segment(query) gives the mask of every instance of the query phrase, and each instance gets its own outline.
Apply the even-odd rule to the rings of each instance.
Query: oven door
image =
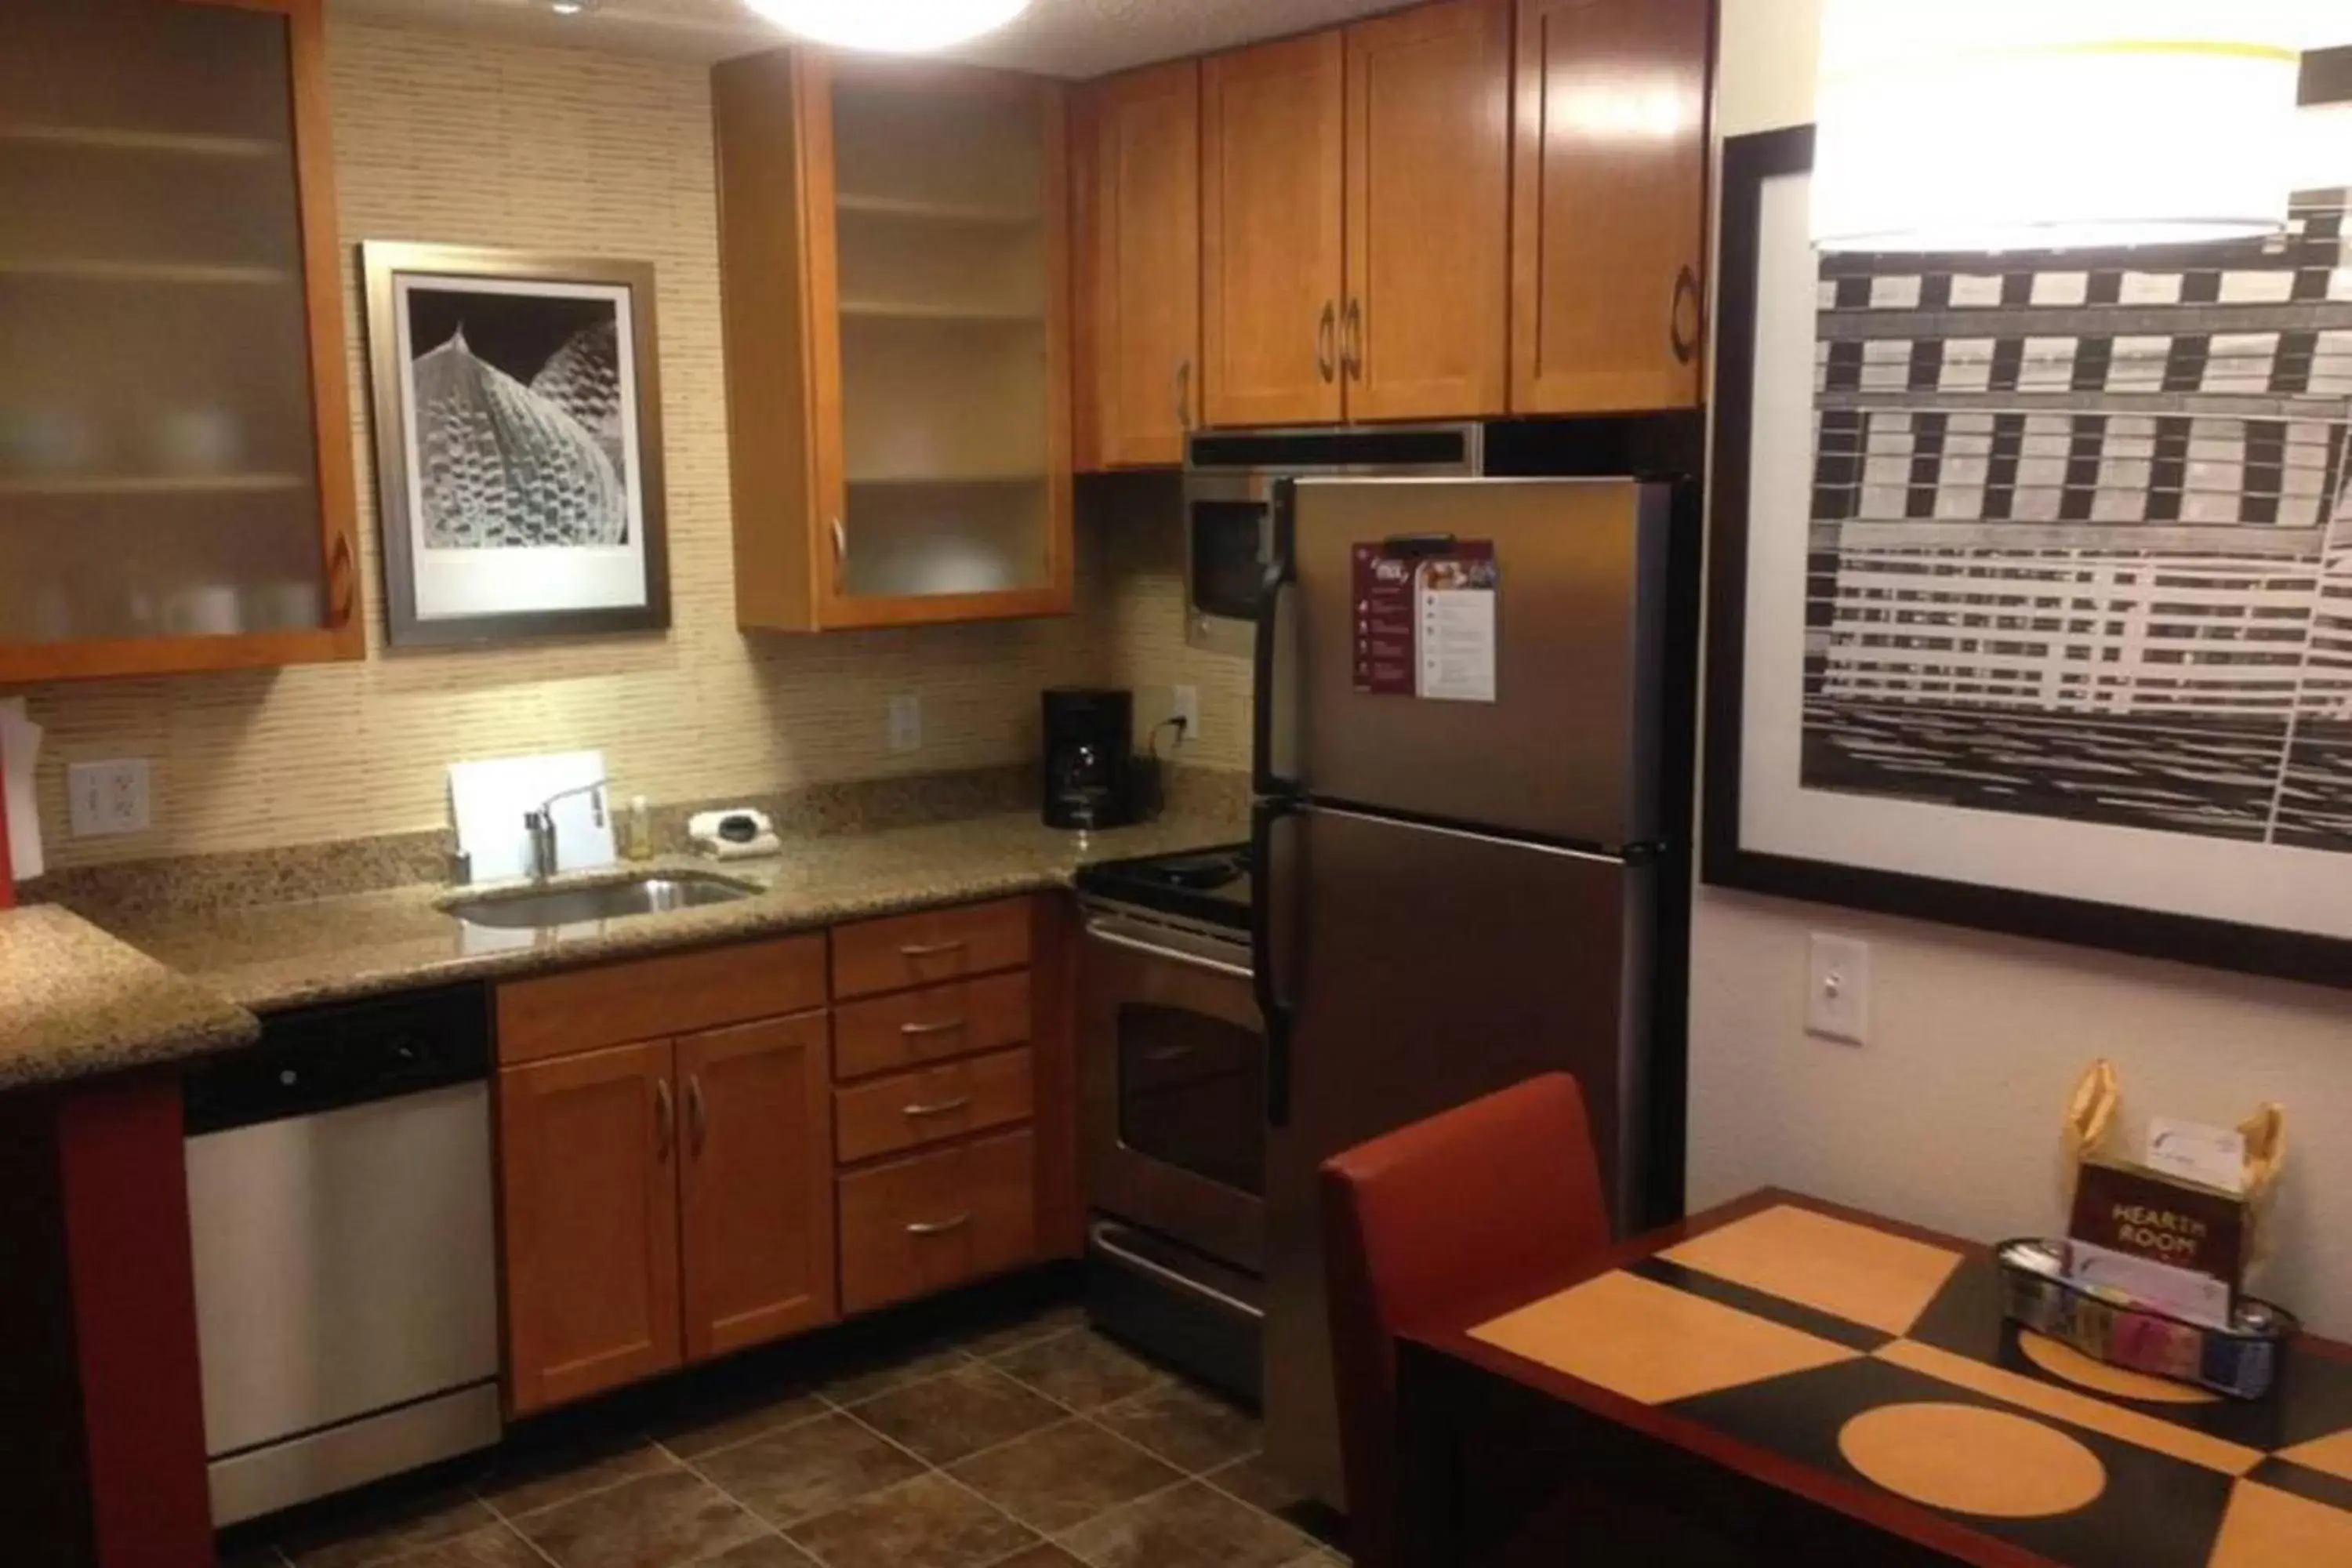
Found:
[[[1088,1189],[1093,1207],[1254,1275],[1263,1268],[1266,1067],[1265,1043],[1243,946],[1110,913],[1089,912],[1084,957],[1081,1047]]]

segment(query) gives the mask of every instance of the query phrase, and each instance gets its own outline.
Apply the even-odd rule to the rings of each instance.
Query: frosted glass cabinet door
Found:
[[[352,482],[316,0],[217,5],[202,0],[35,0],[0,6],[0,681],[298,662],[362,652],[352,542]]]

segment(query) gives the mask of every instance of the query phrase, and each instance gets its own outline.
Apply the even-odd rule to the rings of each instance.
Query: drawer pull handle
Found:
[[[963,1096],[950,1100],[928,1104],[910,1104],[902,1108],[902,1113],[908,1118],[927,1118],[950,1114],[969,1108],[972,1102],[971,1096]]]
[[[1145,1052],[1142,1058],[1145,1063],[1152,1065],[1164,1065],[1185,1059],[1194,1055],[1197,1048],[1192,1045],[1178,1045],[1153,1048]]]
[[[940,942],[902,944],[898,951],[901,957],[912,960],[941,956],[964,951],[969,944],[965,940],[958,939]]]
[[[967,1020],[960,1017],[938,1022],[910,1022],[900,1025],[900,1031],[903,1037],[917,1037],[951,1033],[962,1030],[967,1026]]]
[[[972,1217],[971,1214],[968,1211],[949,1218],[936,1221],[908,1223],[904,1228],[907,1234],[915,1237],[932,1237],[954,1232],[969,1225]]]

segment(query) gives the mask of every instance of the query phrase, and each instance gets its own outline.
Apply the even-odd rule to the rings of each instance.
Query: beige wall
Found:
[[[376,647],[363,665],[33,689],[32,713],[50,731],[42,766],[43,822],[53,865],[317,840],[436,826],[445,819],[443,764],[458,758],[589,745],[604,747],[621,788],[665,799],[712,796],[814,781],[1013,762],[1031,755],[1038,688],[1093,673],[1089,618],[814,637],[745,637],[734,628],[708,76],[697,66],[332,23],[329,38],[342,240],[376,238],[501,245],[651,259],[657,269],[675,627],[667,637],[597,640],[530,651],[385,656]],[[65,763],[121,756],[153,760],[157,830],[142,837],[76,841],[65,837]],[[357,298],[348,300],[372,639],[381,621]],[[886,752],[886,699],[898,691],[923,699],[924,747],[910,756]]]
[[[2260,1283],[2325,1331],[2352,1335],[2352,995],[1729,894],[1701,889],[1693,942],[1689,1179],[1693,1204],[1710,1204],[1767,1183],[1790,1186],[1984,1239],[2050,1231],[2062,1224],[2055,1131],[2066,1092],[2084,1062],[2103,1054],[2120,1065],[2132,1133],[2155,1111],[2233,1122],[2266,1098],[2288,1107],[2292,1149],[2278,1215],[2282,1256]],[[1718,126],[1734,135],[1811,120],[1818,0],[1724,0]],[[1807,935],[1815,930],[1854,933],[1874,943],[1872,1042],[1861,1049],[1811,1038],[1802,1030]]]

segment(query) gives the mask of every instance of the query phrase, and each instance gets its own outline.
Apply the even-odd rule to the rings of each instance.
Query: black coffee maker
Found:
[[[1066,829],[1105,828],[1128,825],[1139,817],[1136,781],[1131,755],[1133,695],[1123,689],[1062,688],[1043,692],[1043,820],[1047,826]]]

